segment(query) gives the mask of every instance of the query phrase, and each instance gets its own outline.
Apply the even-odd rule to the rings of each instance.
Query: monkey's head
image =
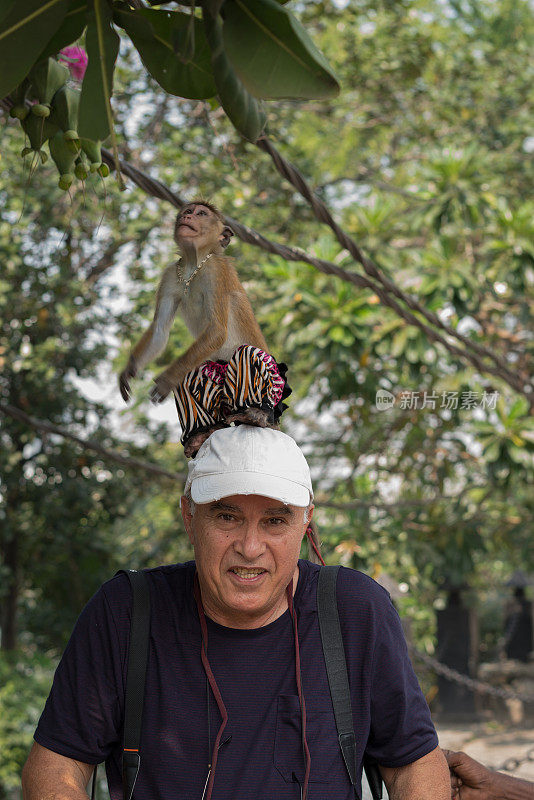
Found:
[[[174,237],[181,250],[189,250],[193,248],[199,253],[212,252],[216,254],[222,254],[229,243],[231,238],[234,234],[231,228],[225,224],[223,216],[215,206],[208,202],[199,200],[195,200],[185,205],[177,215],[174,232]]]

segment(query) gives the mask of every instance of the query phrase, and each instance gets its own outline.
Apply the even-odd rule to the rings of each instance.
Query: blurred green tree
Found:
[[[453,327],[502,357],[517,374],[530,374],[533,266],[532,205],[527,199],[534,175],[531,131],[533,10],[527,0],[411,1],[342,3],[319,0],[302,6],[303,22],[340,77],[344,93],[336,101],[270,102],[268,125],[282,153],[300,167],[343,225],[388,276]],[[432,610],[444,581],[470,584],[484,603],[515,569],[534,570],[532,466],[534,431],[527,407],[508,385],[461,364],[414,325],[407,325],[373,293],[235,241],[231,249],[273,354],[289,363],[293,395],[283,425],[304,446],[313,467],[319,525],[327,560],[360,568],[377,577],[386,572],[405,588],[404,610],[413,620],[416,643],[432,651]],[[10,123],[4,128],[2,156],[8,166],[0,178],[1,332],[0,400],[112,446],[127,448],[179,472],[185,468],[174,425],[155,422],[147,407],[149,373],[137,384],[135,403],[118,416],[111,398],[117,369],[150,316],[157,277],[173,256],[171,209],[136,189],[120,195],[109,181],[105,212],[93,197],[100,184],[74,191],[71,202],[36,175],[28,182],[13,157],[18,133]],[[2,415],[0,468],[2,588],[15,585],[0,602],[19,606],[20,644],[26,653],[60,647],[76,614],[94,588],[120,566],[149,566],[191,555],[176,516],[179,488],[110,464],[57,437],[43,438]],[[133,49],[126,47],[116,73],[115,114],[120,154],[188,199],[201,194],[271,239],[298,246],[355,273],[359,269],[292,187],[279,179],[265,155],[238,137],[222,111],[202,101],[168,98],[142,67]],[[183,348],[188,336],[179,320],[155,370]],[[73,376],[94,377],[98,402],[86,400],[88,385]],[[391,408],[377,407],[377,390],[392,394]],[[16,539],[20,550],[14,572],[7,549]]]

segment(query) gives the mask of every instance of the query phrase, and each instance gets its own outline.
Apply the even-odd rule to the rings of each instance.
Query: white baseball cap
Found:
[[[253,494],[272,498],[291,505],[307,507],[314,498],[309,467],[303,453],[292,438],[281,431],[244,425],[215,430],[202,445],[195,458],[188,463],[189,472],[185,487],[186,493],[190,488],[193,501],[200,504],[212,502],[228,496]]]

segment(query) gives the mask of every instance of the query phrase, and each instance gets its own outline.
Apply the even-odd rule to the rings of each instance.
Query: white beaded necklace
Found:
[[[209,252],[198,264],[195,269],[190,276],[186,279],[184,279],[183,270],[179,262],[177,265],[177,273],[178,281],[185,284],[185,291],[187,291],[190,283],[206,261],[214,254]]]

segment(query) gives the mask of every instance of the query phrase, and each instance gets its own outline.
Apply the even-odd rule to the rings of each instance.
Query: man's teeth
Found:
[[[263,573],[264,571],[263,569],[251,568],[253,569],[241,568],[233,568],[232,571],[240,577],[245,578],[250,578],[255,577]]]

